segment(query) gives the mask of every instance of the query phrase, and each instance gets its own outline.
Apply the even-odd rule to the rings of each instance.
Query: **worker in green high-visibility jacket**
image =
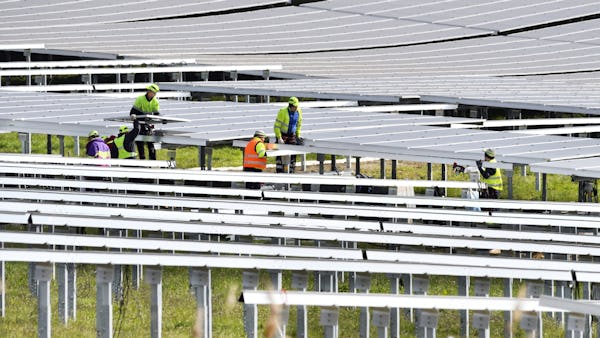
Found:
[[[138,115],[159,115],[160,106],[156,95],[160,90],[157,84],[152,84],[146,87],[147,91],[146,94],[138,96],[134,103],[130,113],[135,120]],[[144,143],[147,144],[149,160],[156,160],[156,151],[152,142],[137,141],[136,144],[138,149],[139,159],[146,159],[145,154]],[[140,135],[152,135],[154,126],[149,123],[141,123]],[[142,118],[141,122],[145,122]]]
[[[498,199],[500,194],[503,189],[503,185],[501,173],[501,170],[497,168],[484,167],[484,163],[480,160],[476,161],[478,169],[483,178],[482,182],[486,183],[487,187],[486,189],[481,191],[480,198]],[[484,152],[484,161],[491,163],[496,163],[495,155],[496,156],[494,149],[486,149]]]

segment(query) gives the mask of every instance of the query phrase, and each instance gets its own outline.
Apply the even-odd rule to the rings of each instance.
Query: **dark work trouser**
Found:
[[[483,199],[498,199],[499,197],[499,191],[494,189],[490,187],[480,191],[480,198]],[[492,211],[496,211],[496,209],[494,208],[482,208],[482,211],[488,211],[486,212]]]
[[[245,183],[246,189],[253,189],[257,190],[260,189],[262,184],[258,182],[247,182]],[[249,168],[245,167],[244,166],[243,171],[248,172],[262,172],[262,170],[261,169],[253,168]]]
[[[284,173],[286,172],[285,167],[282,156],[277,156],[276,159],[276,172],[279,173]],[[284,142],[284,144],[291,144],[295,145],[296,143],[296,139],[295,134],[282,134],[282,138]],[[290,155],[289,172],[290,173],[294,173],[295,171],[296,155]],[[278,139],[276,143],[279,143]]]
[[[139,158],[139,159],[143,160],[146,159],[145,154],[144,144],[146,144],[148,149],[148,156],[150,160],[156,160],[156,151],[152,142],[136,141],[136,145],[138,150]],[[152,128],[147,125],[141,125],[140,135],[151,135],[152,133]]]

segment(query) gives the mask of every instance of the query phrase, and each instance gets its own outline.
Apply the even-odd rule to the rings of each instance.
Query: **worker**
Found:
[[[267,136],[265,132],[261,130],[257,130],[254,134],[252,139],[247,144],[244,150],[243,165],[243,171],[250,172],[261,172],[266,169],[267,161],[267,156],[266,151],[276,147],[266,141]],[[260,189],[261,184],[257,182],[246,182],[246,189]]]
[[[110,159],[111,157],[110,148],[99,135],[98,131],[92,130],[88,135],[88,141],[86,145],[86,155],[94,158],[105,159]]]
[[[159,115],[159,103],[156,95],[160,90],[157,84],[152,84],[146,87],[147,93],[137,97],[130,112],[132,119],[138,120],[137,115]],[[140,160],[141,159],[145,159],[145,153],[144,144],[147,144],[148,152],[148,156],[150,160],[156,160],[156,151],[152,142],[137,141],[136,143]],[[152,135],[154,126],[148,123],[142,119],[142,122],[146,122],[141,125],[140,135]]]
[[[140,125],[136,118],[133,122],[133,128],[130,130],[126,125],[120,126],[118,135],[115,137],[114,135],[104,141],[109,145],[111,152],[111,158],[128,159],[135,159],[136,155],[134,147],[134,141],[140,131]]]
[[[300,137],[302,124],[302,111],[299,107],[299,101],[297,97],[290,97],[288,101],[287,107],[281,108],[278,113],[274,125],[274,130],[277,143],[282,144],[303,144],[303,139]],[[282,156],[276,156],[276,172],[279,173],[285,172]],[[289,172],[294,174],[296,159],[296,155],[290,155]]]
[[[501,191],[503,190],[503,185],[501,173],[501,170],[497,168],[484,168],[483,164],[481,160],[477,160],[476,163],[479,171],[483,178],[482,181],[488,185],[486,189],[481,191],[480,198],[498,199]],[[486,149],[484,152],[484,161],[491,163],[496,163],[495,156],[495,151],[492,149]]]

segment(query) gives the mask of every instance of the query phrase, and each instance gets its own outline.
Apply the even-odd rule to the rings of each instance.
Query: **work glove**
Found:
[[[477,160],[476,163],[477,167],[480,168],[482,167],[482,161],[481,160]]]
[[[304,139],[300,137],[297,137],[296,140],[296,145],[304,145]]]
[[[282,144],[284,143],[283,139],[281,137],[277,139],[277,143]]]

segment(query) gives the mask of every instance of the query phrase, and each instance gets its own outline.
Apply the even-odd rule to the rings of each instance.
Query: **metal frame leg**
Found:
[[[257,306],[253,304],[249,305],[244,303],[244,325],[246,333],[246,338],[258,338],[258,325]],[[258,285],[259,277],[258,271],[242,271],[242,282],[244,290],[256,290]]]
[[[114,279],[114,267],[111,265],[100,265],[96,267],[96,286],[97,290],[96,297],[96,336],[100,338],[111,338],[113,330],[112,303],[112,282]]]
[[[51,314],[50,282],[52,278],[52,264],[36,264],[34,270],[34,278],[38,283],[38,337],[44,337],[51,338],[51,324],[52,326]]]
[[[199,333],[198,337],[203,337],[208,338],[212,336],[212,319],[211,296],[211,271],[208,269],[196,268],[192,268],[190,272],[190,283],[194,292],[197,304],[197,329]]]
[[[151,323],[150,336],[153,338],[160,338],[162,334],[162,268],[155,266],[147,266],[144,270],[145,276],[144,274],[145,280],[151,287]]]

